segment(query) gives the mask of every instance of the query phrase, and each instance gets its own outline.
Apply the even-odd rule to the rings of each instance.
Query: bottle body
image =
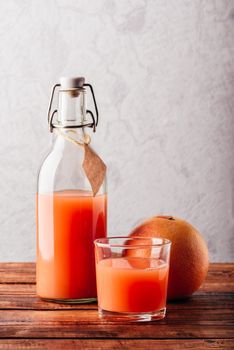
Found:
[[[96,297],[96,283],[93,241],[97,238],[106,237],[107,198],[105,181],[96,196],[93,196],[90,185],[86,177],[82,166],[84,155],[83,147],[75,145],[61,136],[57,136],[52,149],[42,165],[38,178],[38,188],[36,200],[37,218],[37,295],[45,299],[67,302],[86,302],[93,301]],[[68,130],[67,135],[76,133],[79,138],[79,130]]]

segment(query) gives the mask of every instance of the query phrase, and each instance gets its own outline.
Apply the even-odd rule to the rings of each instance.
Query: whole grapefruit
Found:
[[[168,286],[168,299],[170,300],[181,299],[189,296],[197,290],[204,280],[207,274],[209,264],[207,244],[197,229],[187,222],[179,218],[171,216],[155,216],[145,221],[137,227],[131,232],[131,236],[150,237],[159,237],[169,239],[172,243],[171,247],[170,268]]]

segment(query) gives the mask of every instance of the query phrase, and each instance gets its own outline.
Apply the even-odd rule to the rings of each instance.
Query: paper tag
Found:
[[[84,144],[84,160],[82,165],[86,175],[90,183],[93,193],[94,197],[97,194],[104,180],[106,172],[106,166],[102,160],[92,149],[88,144]]]

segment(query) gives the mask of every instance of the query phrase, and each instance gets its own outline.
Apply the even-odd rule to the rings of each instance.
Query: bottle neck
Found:
[[[77,154],[78,150],[79,151],[83,152],[84,148],[83,150],[82,144],[84,143],[84,137],[83,128],[78,128],[74,129],[58,129],[62,131],[58,133],[55,130],[53,133],[53,137],[52,141],[53,149],[59,153],[68,152],[70,158],[70,155],[72,158],[72,154]],[[75,144],[74,141],[78,141]]]
[[[57,123],[61,128],[57,128],[57,132],[54,131],[53,143],[55,148],[61,149],[75,149],[76,151],[76,146],[68,139],[70,138],[76,140],[82,143],[84,139],[84,131],[82,125],[84,124],[86,112],[85,105],[85,93],[83,89],[73,89],[69,90],[62,90],[59,92],[58,111],[58,116]],[[74,126],[78,127],[72,128]]]
[[[58,122],[60,126],[75,126],[82,125],[84,122],[86,112],[85,105],[85,98],[84,91],[79,89],[74,89],[76,90],[63,90],[59,92],[58,115]]]

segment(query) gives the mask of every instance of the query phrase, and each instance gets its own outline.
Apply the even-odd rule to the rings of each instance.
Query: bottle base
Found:
[[[98,310],[99,316],[101,319],[109,321],[118,322],[124,321],[125,322],[147,322],[151,321],[160,320],[164,318],[166,314],[166,308],[151,312],[141,312],[137,313],[129,312],[113,312],[104,310],[100,308]]]
[[[97,302],[97,298],[89,298],[71,299],[58,299],[46,298],[38,296],[44,301],[51,302],[63,304],[81,304],[92,303]]]

